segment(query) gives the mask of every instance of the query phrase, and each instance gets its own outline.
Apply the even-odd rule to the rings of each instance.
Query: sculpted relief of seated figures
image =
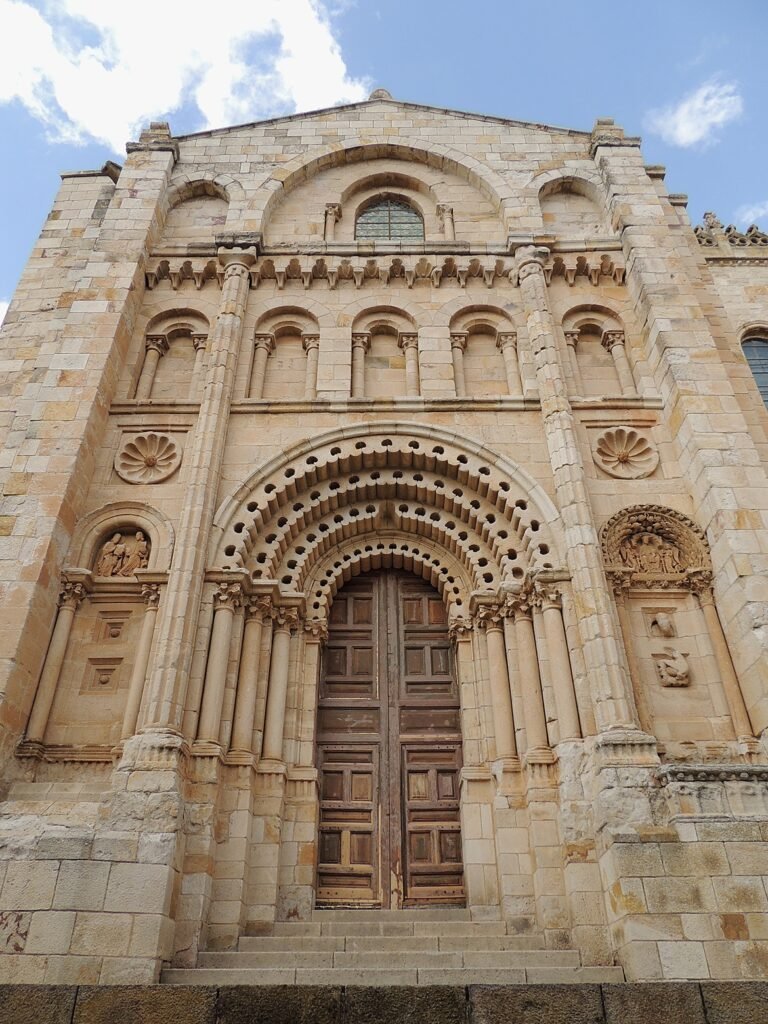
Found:
[[[97,558],[95,566],[95,575],[103,577],[129,577],[134,575],[136,569],[142,569],[148,567],[150,545],[143,532],[139,529],[133,537],[126,538],[120,533],[113,534],[110,539],[105,542]]]
[[[673,574],[681,572],[683,568],[679,550],[669,542],[656,534],[648,532],[643,532],[632,535],[622,544],[620,552],[623,563],[628,567],[642,573],[651,574]]]

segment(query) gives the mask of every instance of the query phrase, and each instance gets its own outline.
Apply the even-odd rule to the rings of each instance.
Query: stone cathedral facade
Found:
[[[204,979],[245,953],[255,981],[358,980],[389,967],[409,980],[758,979],[768,970],[768,235],[725,228],[711,215],[694,232],[682,196],[666,192],[663,167],[645,166],[637,140],[607,119],[586,133],[398,102],[380,89],[364,103],[179,138],[156,122],[129,146],[125,165],[66,174],[2,328],[0,574],[0,981],[108,983]]]

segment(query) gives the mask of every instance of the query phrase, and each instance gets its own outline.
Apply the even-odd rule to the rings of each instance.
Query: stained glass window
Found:
[[[419,213],[403,201],[392,199],[379,199],[357,216],[355,239],[404,240],[424,240],[423,222]]]
[[[759,391],[767,407],[768,405],[768,340],[761,338],[747,338],[743,344],[743,351],[752,371]]]

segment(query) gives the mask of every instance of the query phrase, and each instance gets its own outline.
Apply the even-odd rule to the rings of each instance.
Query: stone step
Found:
[[[470,911],[464,907],[444,906],[435,906],[416,909],[387,910],[383,909],[358,910],[352,909],[317,909],[313,911],[312,920],[321,922],[332,921],[347,921],[351,922],[368,921],[467,921],[471,919]]]
[[[534,968],[563,968],[576,969],[580,967],[579,951],[562,951],[514,950],[490,952],[442,952],[435,950],[387,951],[377,950],[321,952],[285,950],[264,952],[203,952],[199,954],[198,967],[202,969],[226,969],[231,970],[293,968],[312,969],[318,968],[349,969],[456,969],[460,968],[512,970]]]
[[[522,936],[465,934],[458,936],[397,936],[365,935],[329,936],[301,935],[243,936],[238,942],[238,952],[248,953],[269,952],[332,952],[379,951],[383,953],[403,951],[463,952],[544,951],[544,941],[541,935]]]
[[[485,921],[481,922],[441,920],[388,920],[375,919],[367,921],[324,921],[320,923],[320,934],[335,936],[411,936],[439,936],[506,935],[506,924],[501,921]],[[282,929],[279,934],[291,934]],[[278,933],[276,925],[274,933]]]
[[[312,952],[333,952],[337,950],[341,951],[345,950],[345,940],[343,936],[333,936],[305,935],[287,936],[271,935],[269,936],[244,936],[239,939],[238,946],[238,952],[251,953],[280,951],[299,952],[303,951]],[[400,938],[391,941],[403,942],[410,941],[423,942],[424,939]],[[380,938],[377,941],[387,941]]]

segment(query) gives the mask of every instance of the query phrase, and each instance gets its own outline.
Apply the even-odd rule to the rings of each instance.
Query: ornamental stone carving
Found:
[[[644,433],[632,428],[619,426],[603,431],[595,440],[592,453],[595,463],[605,472],[611,476],[622,479],[637,479],[649,476],[658,467],[659,455],[657,449]]]
[[[174,473],[181,463],[181,452],[177,443],[168,435],[152,432],[148,432],[133,437],[124,441],[115,458],[115,470],[120,477],[127,482],[137,484],[158,482],[168,478]]]
[[[662,685],[666,687],[686,687],[690,685],[690,671],[686,657],[680,652],[669,646],[664,646],[662,654],[656,656],[656,668]]]
[[[143,531],[137,530],[132,537],[125,537],[121,532],[116,532],[102,545],[95,562],[95,576],[118,578],[133,576],[136,570],[147,568],[149,559],[150,543]]]
[[[711,563],[705,538],[700,529],[685,516],[671,509],[653,505],[637,505],[622,510],[606,523],[601,532],[601,544],[607,575],[615,587],[638,585],[653,589],[682,586],[693,589],[705,588],[711,579]]]

